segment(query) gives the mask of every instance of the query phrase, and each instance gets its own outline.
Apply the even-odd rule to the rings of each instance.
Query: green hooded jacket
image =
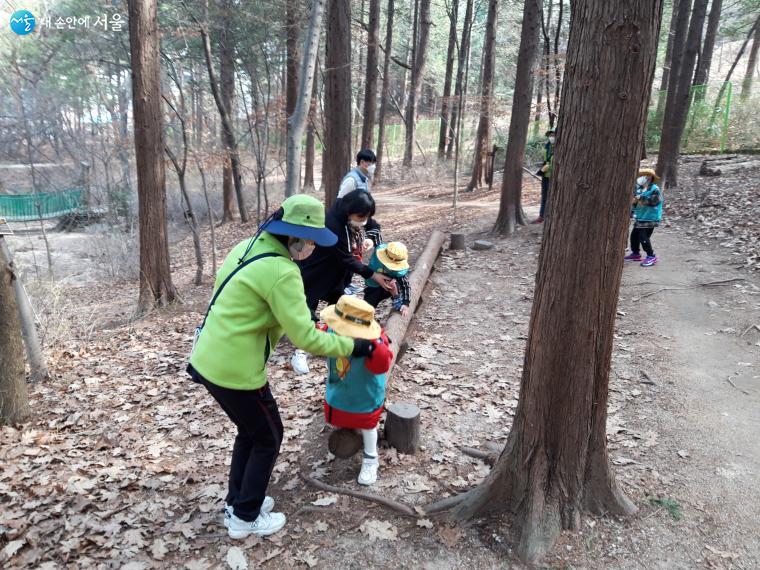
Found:
[[[322,356],[348,356],[353,352],[354,339],[322,332],[314,326],[306,301],[300,270],[283,244],[264,230],[244,259],[272,251],[279,256],[258,259],[242,269],[227,283],[211,309],[190,360],[191,365],[207,380],[221,387],[240,390],[255,390],[267,384],[266,363],[270,353],[285,333],[297,348]],[[226,258],[217,274],[214,291],[236,267],[250,240],[246,239],[233,248]]]

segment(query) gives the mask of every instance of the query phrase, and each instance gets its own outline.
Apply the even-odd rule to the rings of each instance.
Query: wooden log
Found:
[[[419,448],[420,432],[420,410],[416,405],[405,403],[397,403],[395,404],[390,404],[386,407],[385,434],[385,438],[387,442],[401,453],[408,454],[415,454]]]
[[[331,432],[328,439],[328,448],[331,453],[337,457],[343,459],[348,459],[354,456],[357,452],[363,448],[363,441],[361,435],[354,430],[339,428]]]
[[[452,233],[450,239],[450,250],[462,250],[466,248],[465,234],[461,233]]]

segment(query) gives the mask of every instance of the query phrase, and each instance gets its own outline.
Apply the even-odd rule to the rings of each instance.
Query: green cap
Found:
[[[337,236],[331,231],[325,227],[325,210],[323,204],[317,199],[311,196],[302,194],[289,197],[282,203],[283,215],[281,219],[269,221],[262,229],[274,234],[284,235],[311,240],[321,246],[331,246],[337,242]]]

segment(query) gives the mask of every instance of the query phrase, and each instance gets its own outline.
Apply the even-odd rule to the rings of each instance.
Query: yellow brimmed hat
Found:
[[[642,168],[644,169],[639,169],[638,176],[650,176],[652,177],[652,181],[656,183],[660,181],[660,177],[656,174],[655,170],[651,168]]]
[[[323,321],[338,334],[355,338],[371,340],[379,338],[381,334],[381,327],[374,319],[375,310],[369,303],[351,295],[342,295],[336,304],[327,307],[321,311],[320,316]]]
[[[377,256],[379,260],[384,266],[393,271],[401,271],[409,268],[408,259],[408,251],[405,245],[400,242],[390,242],[384,247],[379,247],[377,250]]]

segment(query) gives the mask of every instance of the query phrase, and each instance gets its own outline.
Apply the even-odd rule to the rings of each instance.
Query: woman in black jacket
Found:
[[[317,245],[313,253],[306,260],[299,262],[308,306],[312,312],[313,320],[317,320],[315,313],[320,300],[335,304],[351,281],[353,275],[357,274],[366,279],[373,279],[383,288],[392,293],[394,289],[394,280],[375,272],[362,262],[355,252],[361,251],[365,228],[369,219],[375,214],[375,201],[367,191],[355,190],[344,196],[326,214],[325,226],[338,236],[338,240],[335,245],[327,247]],[[292,358],[291,363],[297,373],[305,374],[309,371],[306,353],[297,350]],[[373,242],[380,239],[379,231],[376,238],[372,234]]]

